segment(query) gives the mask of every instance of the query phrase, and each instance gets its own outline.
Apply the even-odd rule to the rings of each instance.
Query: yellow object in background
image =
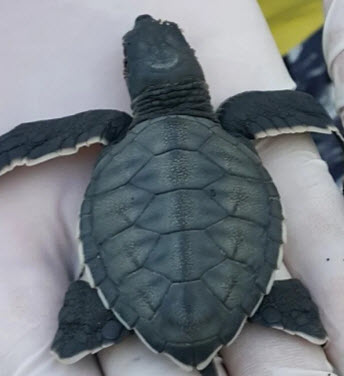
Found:
[[[284,54],[307,38],[323,24],[324,19],[323,15],[322,0],[258,0],[259,5],[260,5],[269,25],[281,53]]]

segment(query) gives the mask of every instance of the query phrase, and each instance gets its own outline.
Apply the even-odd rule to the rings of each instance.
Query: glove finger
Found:
[[[248,323],[243,330],[234,344],[229,347],[223,349],[222,354],[226,367],[231,376],[268,376],[311,375],[327,376],[332,374],[332,367],[328,362],[321,347],[309,343],[303,339],[282,332],[278,330],[266,328],[253,324]]]
[[[100,376],[100,372],[95,360],[91,357],[71,366],[62,365],[55,360],[50,352],[50,347],[57,325],[57,318],[69,281],[75,277],[79,267],[76,255],[76,243],[74,231],[76,227],[78,208],[94,156],[84,151],[81,156],[62,158],[31,168],[20,168],[2,177],[0,187],[0,235],[1,239],[0,264],[1,281],[0,286],[0,353],[1,375],[28,376],[32,375],[73,376]],[[73,222],[72,235],[67,228],[67,222]]]
[[[285,261],[288,268],[294,277],[299,278],[309,290],[314,300],[319,306],[321,317],[329,336],[329,341],[326,350],[330,360],[340,372],[344,373],[344,360],[342,355],[344,351],[344,302],[343,298],[344,284],[344,203],[342,195],[330,175],[326,163],[320,157],[310,137],[306,135],[294,135],[277,137],[259,143],[257,147],[265,165],[271,174],[281,196],[287,227],[287,243],[285,247]]]
[[[196,370],[191,372],[185,371],[168,358],[160,354],[155,354],[144,345],[136,336],[132,335],[119,344],[102,350],[98,355],[99,360],[105,376],[111,376],[116,374],[126,376],[148,375],[151,376],[199,376],[199,374]]]

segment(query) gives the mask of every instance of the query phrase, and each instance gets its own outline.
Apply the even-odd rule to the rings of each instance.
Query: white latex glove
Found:
[[[325,20],[323,35],[323,47],[324,55],[327,65],[329,74],[333,81],[335,86],[335,105],[343,120],[344,98],[344,25],[343,21],[344,11],[344,0],[324,0]]]
[[[0,3],[0,45],[2,49],[0,80],[0,105],[1,132],[7,131],[20,122],[61,116],[92,108],[114,108],[128,111],[129,99],[122,76],[121,36],[131,28],[137,15],[144,13],[179,23],[197,54],[205,72],[215,107],[228,97],[244,90],[293,88],[294,84],[287,73],[258,7],[252,0],[200,2],[196,0],[165,2],[154,0],[97,0],[61,0],[57,2],[50,0],[14,0]],[[78,266],[75,232],[80,205],[99,147],[84,149],[74,156],[61,158],[30,168],[19,168],[0,178],[0,376],[17,376],[101,376],[101,367],[105,376],[158,375],[172,376],[197,374],[184,372],[164,356],[153,354],[135,337],[100,352],[97,359],[91,356],[72,366],[59,365],[50,355],[49,348],[57,326],[57,315],[69,282],[76,277]],[[340,301],[344,285],[343,261],[344,209],[342,199],[308,135],[278,137],[260,142],[257,147],[281,194],[287,220],[289,238],[285,258],[293,275],[302,279],[319,305],[324,322],[331,338],[332,354],[340,351],[338,338],[343,337],[343,305]],[[301,375],[306,376],[328,376],[331,369],[321,348],[298,338],[270,329],[248,324],[237,341],[223,352],[226,367],[231,376]]]
[[[324,0],[325,20],[323,35],[323,48],[329,74],[334,83],[335,89],[335,105],[344,125],[344,26],[343,22],[344,10],[344,0]],[[330,321],[328,328],[330,334],[333,333],[332,340],[329,344],[327,351],[329,357],[338,368],[343,375],[344,373],[344,306],[343,295],[344,287],[343,266],[344,262],[343,253],[338,247],[338,256],[336,260],[336,273],[332,274],[333,282],[332,305]],[[339,227],[343,223],[338,220],[337,225]]]

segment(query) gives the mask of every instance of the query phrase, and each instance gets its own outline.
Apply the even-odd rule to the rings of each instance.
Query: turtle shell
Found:
[[[120,321],[129,329],[134,329],[153,350],[167,353],[180,363],[201,369],[208,363],[220,347],[232,341],[239,332],[248,316],[252,315],[269,288],[278,262],[282,240],[282,218],[279,197],[275,187],[253,148],[228,134],[217,124],[209,120],[184,116],[167,116],[146,121],[134,127],[120,143],[106,147],[98,160],[82,206],[80,218],[80,234],[84,259],[91,283],[96,286],[105,306],[111,308]]]

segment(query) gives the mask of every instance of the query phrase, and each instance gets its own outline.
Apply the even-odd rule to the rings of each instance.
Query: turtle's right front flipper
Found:
[[[128,332],[121,323],[117,320],[112,311],[105,308],[98,295],[96,289],[90,287],[88,283],[84,281],[78,280],[71,284],[65,296],[64,304],[59,314],[59,326],[52,345],[52,351],[61,362],[68,364],[74,363],[85,356],[91,353],[96,353],[102,349],[120,341]]]
[[[252,139],[258,139],[285,134],[312,132],[327,134],[335,133],[342,142],[344,142],[344,134],[335,125],[323,107],[310,95],[304,92],[289,90],[277,90],[275,91],[249,91],[238,94],[226,100],[219,108],[217,112],[220,121],[224,129],[234,136]]]
[[[0,137],[0,176],[16,167],[22,165],[34,165],[59,156],[74,154],[83,146],[99,143],[104,144],[122,139],[126,133],[132,120],[130,116],[123,112],[112,110],[92,110],[61,118],[20,124],[12,130]]]

